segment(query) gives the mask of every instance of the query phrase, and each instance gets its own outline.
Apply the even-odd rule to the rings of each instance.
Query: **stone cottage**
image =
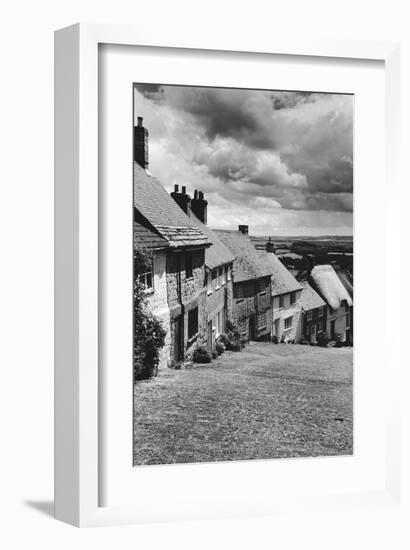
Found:
[[[322,331],[327,332],[327,307],[326,303],[307,281],[301,282],[302,288],[303,288],[300,301],[301,305],[301,321],[302,337],[308,342],[313,344],[317,343],[317,334]]]
[[[215,230],[217,236],[224,245],[230,250],[234,257],[232,276],[233,280],[233,297],[232,310],[233,320],[238,324],[242,334],[251,340],[270,338],[272,321],[271,296],[271,271],[256,250],[248,235],[248,225],[239,225],[239,231],[221,230]]]
[[[232,269],[234,255],[221,241],[214,230],[207,225],[207,203],[202,192],[195,190],[193,200],[186,192],[185,186],[179,193],[179,186],[175,185],[174,191],[170,194],[184,212],[189,216],[191,220],[209,240],[211,246],[205,250],[205,269],[207,336],[208,350],[214,351],[217,337],[225,331],[226,319],[232,319],[232,300],[233,296]]]
[[[309,279],[309,283],[327,304],[327,330],[330,340],[335,340],[339,339],[344,342],[348,339],[351,329],[351,317],[353,313],[353,300],[340,280],[334,268],[330,265],[317,265],[312,270]]]
[[[277,342],[299,342],[301,338],[301,328],[300,323],[301,307],[300,300],[302,292],[302,286],[282,263],[274,253],[259,252],[260,259],[266,264],[271,274],[271,297],[272,319],[271,336],[276,338]]]
[[[160,367],[190,356],[197,344],[207,344],[206,289],[204,285],[205,277],[205,251],[211,244],[207,237],[201,230],[179,207],[156,178],[148,172],[148,131],[143,126],[143,120],[139,116],[138,124],[134,129],[134,220],[137,231],[134,236],[139,243],[143,232],[159,239],[158,246],[153,247],[153,265],[151,274],[135,274],[146,278],[146,291],[153,313],[159,316],[167,333],[166,342],[162,353]]]

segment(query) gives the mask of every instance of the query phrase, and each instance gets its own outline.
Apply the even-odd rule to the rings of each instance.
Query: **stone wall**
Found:
[[[255,338],[259,339],[270,335],[272,323],[271,298],[270,276],[262,280],[253,280],[245,282],[234,283],[233,287],[232,314],[234,322],[244,328],[246,337],[250,339],[250,324],[252,321],[255,325]],[[266,313],[266,326],[258,330],[258,314]]]
[[[201,344],[206,345],[207,339],[206,291],[204,287],[205,277],[204,254],[204,250],[197,250],[192,252],[192,276],[187,278],[186,265],[186,258],[187,252],[168,251],[166,269],[167,293],[168,303],[171,315],[171,329],[170,354],[171,360],[174,356],[174,334],[175,326],[172,321],[183,314],[183,348],[186,358],[191,357],[193,351],[197,345]],[[198,333],[195,338],[188,340],[188,315],[189,311],[198,306]]]

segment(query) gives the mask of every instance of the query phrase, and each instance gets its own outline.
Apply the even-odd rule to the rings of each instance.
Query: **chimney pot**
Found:
[[[138,122],[138,126],[141,127],[143,126],[143,117],[139,116],[137,118]]]
[[[249,230],[249,226],[247,225],[240,225],[239,224],[238,229],[242,234],[247,235],[248,235]]]
[[[198,197],[198,192],[196,189],[194,192],[194,199],[197,199]]]
[[[174,184],[174,192],[178,193],[179,189],[179,185],[178,184]]]
[[[201,191],[199,191],[199,199],[202,200],[203,200],[204,196],[203,192]]]
[[[182,194],[186,194],[186,186],[182,186]]]

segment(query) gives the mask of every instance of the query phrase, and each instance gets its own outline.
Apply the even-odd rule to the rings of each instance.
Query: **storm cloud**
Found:
[[[353,188],[353,96],[305,92],[249,90],[169,86],[145,84],[135,86],[134,104],[136,116],[144,116],[144,125],[150,130],[150,171],[158,177],[168,189],[178,182],[191,190],[197,188],[206,192],[209,203],[209,218],[218,226],[233,226],[241,213],[240,223],[246,223],[242,216],[251,216],[251,208],[259,212],[258,231],[268,234],[276,228],[278,219],[286,220],[286,230],[296,232],[352,232]],[[213,206],[218,218],[212,215]]]

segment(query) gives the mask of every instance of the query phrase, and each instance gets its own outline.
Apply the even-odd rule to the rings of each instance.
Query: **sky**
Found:
[[[354,97],[350,95],[286,91],[252,90],[136,84],[134,88],[134,115],[143,117],[145,126],[149,132],[149,171],[171,192],[175,184],[184,185],[192,197],[195,189],[203,191],[208,203],[208,224],[213,228],[236,229],[239,224],[249,225],[250,235],[353,235],[353,111]]]

